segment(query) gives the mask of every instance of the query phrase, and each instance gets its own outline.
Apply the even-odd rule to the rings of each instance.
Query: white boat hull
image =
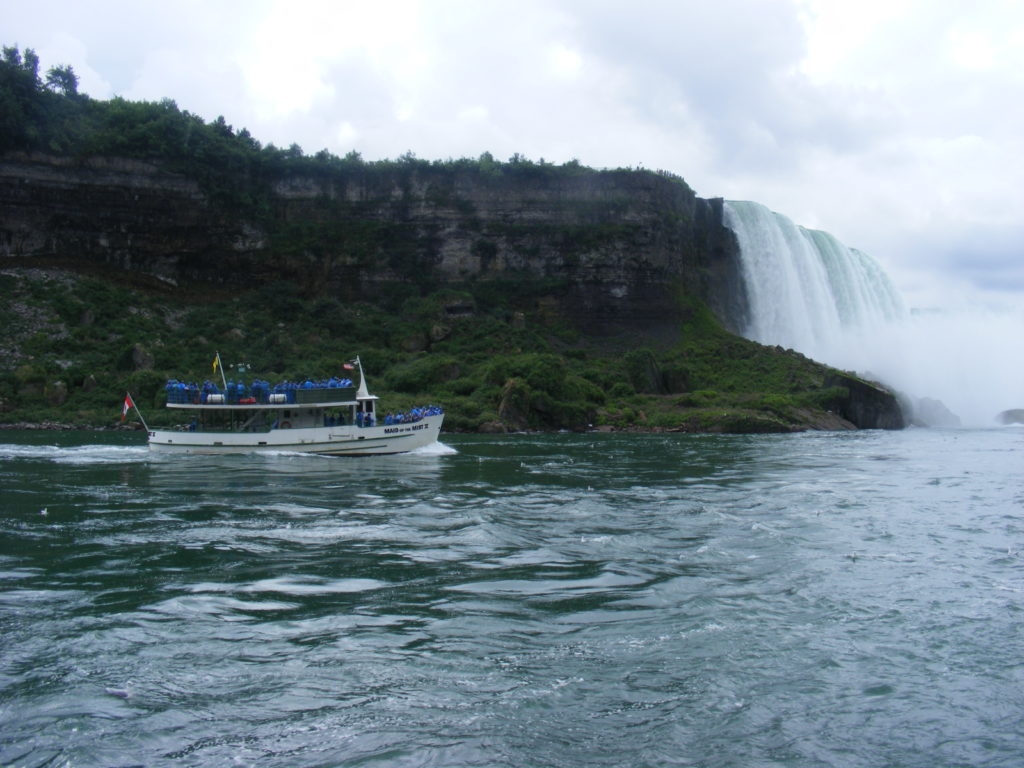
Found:
[[[265,432],[194,432],[171,430],[153,430],[149,432],[149,449],[156,452],[195,454],[217,454],[280,451],[308,453],[333,456],[382,455],[408,452],[437,441],[444,415],[434,415],[413,423],[368,427],[346,426],[276,429]]]

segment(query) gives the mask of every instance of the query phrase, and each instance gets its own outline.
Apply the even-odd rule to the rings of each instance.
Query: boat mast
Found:
[[[225,392],[227,392],[227,386],[225,374],[223,365],[218,351],[217,350],[213,366],[214,372],[219,368],[222,376],[222,380]]]

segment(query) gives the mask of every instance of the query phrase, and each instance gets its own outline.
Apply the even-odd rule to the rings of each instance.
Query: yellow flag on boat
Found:
[[[218,366],[220,363],[219,353],[217,353],[214,359],[212,365],[212,367],[214,374],[217,370]]]

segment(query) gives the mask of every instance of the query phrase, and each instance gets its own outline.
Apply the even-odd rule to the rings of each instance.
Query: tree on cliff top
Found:
[[[48,71],[45,84],[39,77],[39,58],[32,49],[25,49],[24,54],[15,46],[4,46],[0,60],[0,151],[19,150],[33,150],[64,151],[72,144],[68,132],[68,117],[79,118],[82,107],[78,93],[78,77],[69,65],[54,66]]]
[[[38,90],[38,59],[32,49],[27,49],[24,58],[17,47],[4,46],[0,67],[0,150],[27,148],[33,137],[31,129],[36,121],[37,101],[35,97]]]
[[[65,96],[76,96],[79,80],[73,69],[70,65],[59,65],[50,68],[47,73],[46,80],[46,85],[50,90],[61,93]]]

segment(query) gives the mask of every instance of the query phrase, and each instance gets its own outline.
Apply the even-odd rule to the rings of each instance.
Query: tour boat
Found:
[[[437,442],[444,415],[439,407],[414,408],[409,413],[378,415],[378,397],[369,393],[360,361],[357,357],[354,363],[361,378],[357,389],[348,378],[270,386],[267,382],[253,382],[251,386],[224,382],[224,391],[208,382],[202,387],[168,381],[168,408],[181,411],[191,422],[174,429],[147,429],[149,447],[152,451],[200,454],[240,453],[258,451],[290,451],[335,456],[379,455],[404,453]],[[125,410],[134,405],[129,394],[125,402]]]

